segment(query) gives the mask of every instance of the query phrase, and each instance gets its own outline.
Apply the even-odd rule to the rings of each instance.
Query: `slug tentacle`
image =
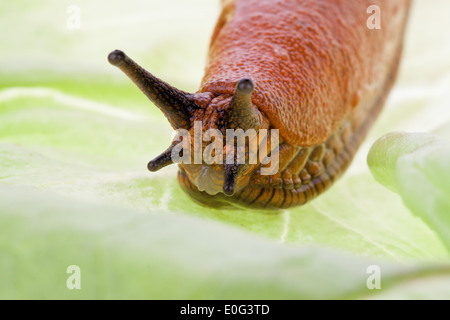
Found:
[[[232,98],[230,105],[231,112],[228,121],[229,127],[235,129],[241,128],[239,129],[247,130],[251,128],[258,129],[260,125],[260,118],[257,110],[252,103],[251,96],[254,90],[254,86],[253,81],[247,78],[242,78],[244,79],[239,80]]]
[[[121,69],[139,88],[165,115],[174,129],[182,128],[189,129],[191,125],[190,119],[194,111],[197,107],[194,101],[193,95],[180,90],[171,86],[165,82],[157,78],[140,66],[123,52],[119,50],[115,50],[109,54],[108,61],[113,65]]]
[[[224,167],[224,177],[223,192],[228,196],[232,196],[234,193],[237,179],[238,169],[238,165],[234,164],[225,164]]]
[[[165,167],[174,163],[172,159],[172,151],[176,145],[176,142],[174,141],[171,146],[158,156],[149,162],[147,166],[148,170],[152,172],[155,172]]]

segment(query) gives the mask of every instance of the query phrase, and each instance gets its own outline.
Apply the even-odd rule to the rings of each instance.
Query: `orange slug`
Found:
[[[119,50],[111,52],[108,57],[110,63],[120,68],[165,115],[174,129],[183,129],[190,141],[199,141],[200,145],[179,149],[185,139],[177,138],[168,149],[148,164],[149,171],[155,171],[175,162],[173,154],[193,159],[196,152],[208,149],[208,140],[195,140],[198,133],[205,134],[211,129],[216,129],[225,137],[229,129],[254,130],[258,133],[271,132],[265,139],[256,139],[256,148],[261,151],[265,142],[267,155],[278,155],[271,162],[276,162],[278,170],[268,175],[262,170],[270,165],[261,158],[254,162],[238,162],[237,149],[243,152],[248,161],[250,148],[238,149],[235,140],[219,140],[215,135],[214,142],[220,143],[213,156],[227,161],[211,163],[186,161],[179,163],[178,179],[183,189],[196,200],[211,206],[233,204],[255,208],[286,208],[303,204],[325,191],[344,172],[372,124],[379,114],[396,77],[411,0],[223,0],[221,14],[212,36],[205,75],[198,92],[190,94],[175,88],[152,75]],[[368,21],[371,17],[373,5],[379,9],[379,28],[369,28]],[[274,137],[276,128],[280,141],[268,139]]]

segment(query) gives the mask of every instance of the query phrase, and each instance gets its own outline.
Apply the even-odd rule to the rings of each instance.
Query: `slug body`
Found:
[[[269,152],[278,152],[278,170],[269,175],[262,174],[263,165],[260,158],[256,163],[199,164],[179,163],[178,179],[183,189],[195,199],[212,206],[230,203],[258,208],[286,208],[306,203],[327,189],[347,168],[358,147],[380,111],[395,80],[401,54],[404,33],[410,6],[410,0],[224,0],[222,12],[213,34],[205,74],[199,92],[192,94],[174,88],[151,75],[120,51],[110,53],[109,61],[123,70],[164,113],[174,129],[185,129],[195,140],[195,123],[201,121],[203,133],[210,129],[217,129],[225,135],[227,129],[253,129],[257,131],[277,129],[279,133],[279,145],[270,144]],[[149,163],[149,170],[154,171],[174,162],[172,156],[177,140],[169,149]],[[371,15],[367,8],[374,5],[380,9],[381,29],[369,29],[367,22]],[[230,148],[230,141],[223,143],[223,158]],[[207,147],[203,141],[201,151]],[[258,139],[258,149],[263,147]]]

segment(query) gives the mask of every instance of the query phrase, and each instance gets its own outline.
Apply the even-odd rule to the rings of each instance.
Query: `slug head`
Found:
[[[148,163],[148,169],[153,172],[173,163],[179,163],[180,169],[180,175],[186,178],[200,191],[204,191],[210,195],[221,193],[230,196],[247,186],[251,176],[261,165],[258,153],[261,144],[267,141],[258,136],[260,129],[268,129],[269,125],[267,120],[253,104],[251,98],[254,87],[253,81],[247,78],[243,78],[237,82],[233,95],[220,94],[209,92],[190,94],[175,88],[155,77],[132,60],[121,51],[115,50],[108,55],[109,62],[122,70],[157,107],[162,111],[178,134],[169,148],[160,155]],[[182,185],[184,180],[180,179]]]

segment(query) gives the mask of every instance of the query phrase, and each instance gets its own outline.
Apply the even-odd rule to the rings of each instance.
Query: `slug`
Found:
[[[198,201],[213,207],[229,204],[254,208],[286,208],[304,204],[325,191],[348,167],[357,149],[380,112],[397,75],[410,4],[410,0],[222,0],[222,11],[212,36],[206,69],[200,88],[196,93],[188,93],[173,87],[149,73],[121,51],[115,50],[107,57],[111,64],[120,68],[165,115],[173,128],[183,130],[195,141],[196,129],[204,134],[212,128],[225,135],[229,129],[254,130],[258,133],[270,132],[266,139],[257,139],[256,148],[261,151],[265,142],[267,155],[278,155],[270,161],[276,162],[278,170],[269,174],[262,174],[267,165],[260,157],[255,163],[239,163],[234,140],[218,141],[221,154],[213,155],[230,161],[211,163],[179,162],[178,180],[184,191]],[[193,152],[205,151],[207,147],[205,140],[200,140],[200,147],[190,146],[188,150],[180,148],[181,138],[177,138],[166,151],[148,163],[148,170],[155,171],[174,163],[173,155],[185,155],[188,159],[193,158]],[[368,20],[371,16],[370,7],[376,5],[379,9],[379,28],[369,28]],[[279,140],[271,140],[273,132],[278,132]],[[249,148],[245,147],[245,159],[249,159]]]

